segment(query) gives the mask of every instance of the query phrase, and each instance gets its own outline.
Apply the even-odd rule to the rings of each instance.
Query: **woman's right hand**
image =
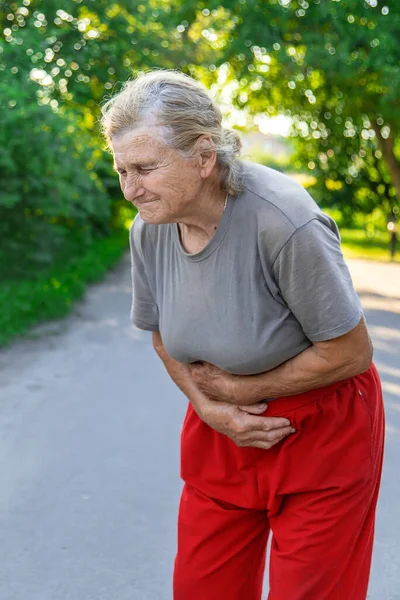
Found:
[[[206,423],[216,431],[227,436],[239,447],[251,447],[264,449],[268,449],[282,440],[295,431],[292,427],[288,419],[279,417],[264,417],[262,413],[266,410],[267,405],[256,404],[244,406],[239,406],[223,402],[203,398],[200,417]]]

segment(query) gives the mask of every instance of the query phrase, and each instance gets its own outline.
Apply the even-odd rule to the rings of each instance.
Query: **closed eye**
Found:
[[[147,169],[139,167],[137,169],[137,173],[144,175],[150,173],[150,172],[155,169]],[[123,176],[124,176],[128,173],[124,170],[115,169],[117,173]]]

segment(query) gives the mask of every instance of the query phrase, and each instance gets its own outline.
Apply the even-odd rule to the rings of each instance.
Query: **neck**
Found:
[[[223,190],[215,190],[214,188],[213,193],[209,190],[198,196],[191,207],[191,213],[183,216],[179,220],[179,227],[182,235],[186,237],[191,236],[208,240],[214,235],[224,211],[225,201],[227,197],[227,193]]]

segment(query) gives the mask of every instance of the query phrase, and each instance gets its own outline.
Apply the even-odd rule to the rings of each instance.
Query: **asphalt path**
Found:
[[[125,257],[120,266],[101,283],[92,287],[70,317],[33,330],[29,338],[18,341],[0,353],[0,600],[168,600],[172,598],[171,577],[176,546],[176,517],[181,484],[179,477],[179,434],[187,402],[171,381],[153,350],[149,334],[133,328],[129,322],[130,292],[129,258]],[[349,266],[362,301],[375,349],[375,361],[383,381],[387,422],[387,437],[383,479],[378,509],[375,546],[369,596],[370,600],[400,600],[400,378],[400,266],[349,260]]]

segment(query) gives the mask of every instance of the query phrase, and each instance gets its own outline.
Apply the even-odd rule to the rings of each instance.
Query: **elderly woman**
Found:
[[[181,475],[184,481],[178,520],[178,546],[174,575],[174,600],[257,600],[261,598],[267,541],[272,530],[269,600],[361,600],[366,598],[372,550],[375,514],[382,465],[384,420],[381,388],[361,307],[343,258],[337,227],[300,185],[273,169],[238,159],[241,143],[236,133],[221,127],[221,112],[198,82],[178,72],[159,70],[146,73],[126,83],[121,91],[103,106],[103,127],[126,200],[139,209],[130,231],[133,289],[132,322],[139,328],[152,331],[154,347],[173,380],[190,400],[181,436]]]

